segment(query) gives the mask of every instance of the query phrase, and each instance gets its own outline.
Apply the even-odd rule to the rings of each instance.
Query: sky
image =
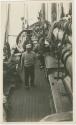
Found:
[[[37,22],[38,12],[39,12],[41,7],[41,3],[35,4],[37,3],[34,3],[28,4],[28,8],[27,9],[27,4],[25,4],[22,2],[14,2],[16,3],[12,2],[14,3],[10,4],[10,11],[9,26],[9,35],[18,35],[22,29],[22,22],[21,17],[25,16],[25,19],[29,18],[28,19],[28,21],[29,25],[34,24],[32,23]],[[5,28],[7,19],[7,3],[2,3],[2,7],[1,5],[2,9],[1,15],[2,29],[2,36],[4,37]],[[15,45],[16,37],[14,37],[10,36],[9,39],[10,43],[11,41],[11,46],[14,45]],[[4,39],[5,38],[2,38],[2,42]],[[28,15],[27,17],[27,13],[28,11]]]

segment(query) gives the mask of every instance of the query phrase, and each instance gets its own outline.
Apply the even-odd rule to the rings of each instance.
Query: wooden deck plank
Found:
[[[48,77],[49,77],[50,84],[53,98],[55,108],[56,112],[57,113],[62,112],[62,106],[61,97],[59,92],[59,88],[58,87],[57,82],[54,78],[53,75],[50,74]]]
[[[72,110],[72,106],[70,102],[69,98],[66,91],[65,90],[63,83],[61,79],[57,81],[57,80],[54,79],[54,75],[52,74],[51,74],[47,77],[49,77],[49,80],[52,93],[54,104],[56,112],[57,113],[63,112],[67,112]]]

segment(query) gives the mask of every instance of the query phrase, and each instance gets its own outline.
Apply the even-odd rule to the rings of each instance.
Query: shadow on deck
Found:
[[[24,88],[24,84],[22,83],[20,84],[22,84],[20,88],[14,90],[13,94],[10,96],[9,100],[11,104],[11,107],[8,120],[10,122],[22,122],[26,121],[24,122],[30,121],[28,122],[35,121],[33,122],[39,121],[44,117],[50,114],[51,114],[50,103],[51,96],[50,89],[50,85],[49,85],[47,80],[45,76],[44,70],[40,70],[39,68],[39,64],[36,65],[35,76],[35,85],[37,85],[33,88],[29,88],[31,89],[27,90]]]

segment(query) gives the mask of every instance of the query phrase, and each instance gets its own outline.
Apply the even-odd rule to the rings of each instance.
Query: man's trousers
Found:
[[[25,86],[29,86],[29,79],[30,81],[31,86],[34,86],[34,69],[35,71],[34,64],[33,66],[25,67],[24,66],[25,79]]]

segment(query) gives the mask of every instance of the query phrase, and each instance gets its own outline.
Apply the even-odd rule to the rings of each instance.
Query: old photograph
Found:
[[[73,78],[72,71],[72,1],[63,1],[59,2],[53,1],[47,1],[42,2],[38,1],[23,2],[19,1],[9,2],[5,1],[1,3],[1,34],[3,46],[3,102],[3,122],[64,122],[69,121],[67,122],[73,121],[73,83],[72,76]]]

